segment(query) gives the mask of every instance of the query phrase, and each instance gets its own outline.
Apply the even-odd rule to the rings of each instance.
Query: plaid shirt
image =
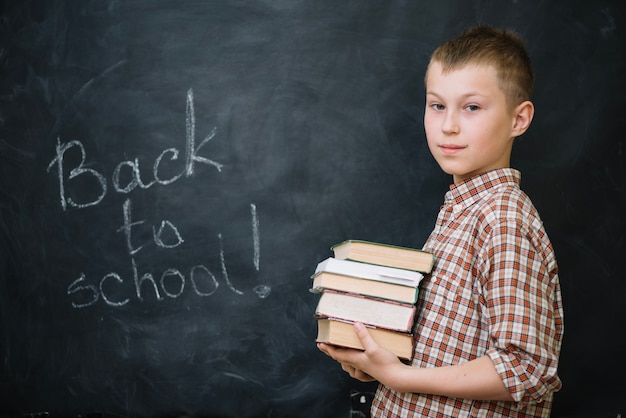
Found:
[[[423,280],[418,306],[419,312],[415,327],[416,341],[413,367],[435,367],[459,364],[487,355],[492,359],[499,374],[515,402],[493,401],[476,401],[413,393],[397,393],[380,384],[372,408],[372,417],[549,417],[554,393],[561,388],[557,367],[563,331],[563,308],[554,252],[538,214],[528,197],[520,188],[521,174],[514,169],[506,168],[492,171],[450,188],[437,219],[436,226],[423,248],[435,254],[436,262],[432,273]]]

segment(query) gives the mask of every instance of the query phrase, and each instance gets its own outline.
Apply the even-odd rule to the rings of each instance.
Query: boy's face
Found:
[[[495,67],[471,65],[443,74],[441,65],[435,61],[429,67],[426,83],[426,101],[424,124],[429,147],[432,154],[444,172],[452,175],[455,184],[488,171],[509,166],[513,141],[517,133],[516,127],[517,109],[509,109],[504,92],[500,89]]]

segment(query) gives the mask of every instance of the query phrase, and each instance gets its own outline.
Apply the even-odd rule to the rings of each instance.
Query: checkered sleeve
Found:
[[[561,304],[556,267],[549,258],[553,253],[548,240],[533,235],[530,231],[540,229],[527,223],[540,222],[531,218],[509,217],[504,216],[505,220],[497,222],[489,234],[482,256],[481,275],[485,312],[489,327],[490,340],[487,353],[494,363],[497,371],[517,403],[540,403],[554,391],[558,390],[561,384],[557,374],[558,354],[560,350],[561,320],[558,311]]]

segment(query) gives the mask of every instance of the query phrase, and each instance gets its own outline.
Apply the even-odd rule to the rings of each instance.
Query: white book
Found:
[[[425,275],[420,272],[354,261],[348,260],[343,260],[330,257],[317,265],[314,275],[324,271],[326,272],[361,278],[366,279],[417,287]]]
[[[351,322],[361,322],[366,325],[404,332],[411,332],[413,325],[416,309],[415,305],[388,301],[380,299],[370,298],[355,294],[345,293],[329,290],[322,293],[315,313],[316,317],[333,318]]]

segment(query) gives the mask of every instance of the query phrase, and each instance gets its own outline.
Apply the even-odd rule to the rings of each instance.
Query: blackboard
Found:
[[[0,416],[61,416],[350,417],[352,392],[371,392],[373,386],[356,383],[316,349],[313,311],[318,297],[307,291],[315,264],[330,255],[329,246],[349,237],[419,247],[426,240],[450,180],[429,155],[423,132],[423,71],[434,47],[466,26],[482,22],[516,29],[526,40],[538,74],[534,100],[538,112],[531,128],[515,145],[513,165],[523,171],[523,187],[537,205],[558,254],[566,313],[566,332],[560,370],[565,387],[555,396],[554,416],[614,416],[626,413],[624,337],[626,281],[621,264],[625,252],[626,174],[622,121],[625,108],[624,4],[619,1],[484,2],[330,1],[90,1],[2,1],[0,61]]]

